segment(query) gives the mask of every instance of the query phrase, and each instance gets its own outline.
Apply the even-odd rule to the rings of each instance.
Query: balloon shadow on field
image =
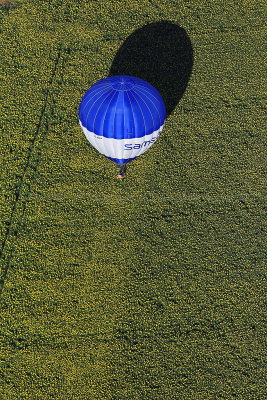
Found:
[[[162,21],[146,25],[132,33],[124,42],[116,54],[109,72],[109,76],[120,75],[128,75],[140,78],[148,82],[158,90],[164,101],[166,109],[166,118],[170,115],[182,97],[186,89],[192,71],[193,63],[193,51],[191,42],[185,30],[178,25],[168,21]]]

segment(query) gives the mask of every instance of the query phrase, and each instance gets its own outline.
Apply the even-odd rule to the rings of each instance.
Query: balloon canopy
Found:
[[[164,102],[159,92],[149,83],[139,78],[125,75],[119,75],[102,79],[91,86],[86,92],[79,106],[79,122],[84,133],[89,142],[102,154],[111,160],[118,164],[125,164],[131,161],[143,153],[155,142],[162,130],[166,119],[166,111]]]

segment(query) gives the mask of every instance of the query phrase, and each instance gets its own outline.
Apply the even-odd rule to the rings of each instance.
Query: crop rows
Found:
[[[49,128],[49,121],[47,115],[49,108],[49,100],[51,103],[51,97],[50,86],[52,85],[56,70],[61,54],[61,47],[59,47],[54,66],[48,85],[43,107],[41,110],[40,117],[37,127],[31,138],[25,165],[21,175],[17,176],[20,180],[16,181],[15,200],[12,207],[10,217],[6,222],[7,226],[0,253],[1,263],[5,267],[1,270],[0,289],[0,295],[4,284],[5,275],[6,276],[12,255],[13,243],[14,239],[17,235],[18,230],[22,221],[27,203],[27,199],[31,192],[31,184],[34,182],[39,161],[39,157],[42,150],[42,144],[44,140],[45,133]],[[21,205],[18,203],[23,195],[23,200]]]
[[[265,345],[264,304],[265,257],[264,250],[264,138],[263,134],[264,98],[258,55],[262,48],[263,19],[261,2],[210,1],[107,1],[31,0],[2,15],[0,48],[1,110],[1,189],[0,196],[1,260],[0,399],[15,399],[165,399],[264,399],[264,349]],[[193,59],[192,72],[183,97],[175,104],[177,88],[167,82],[167,73],[158,75],[165,96],[171,107],[162,135],[150,150],[130,164],[124,181],[116,180],[116,167],[88,144],[78,124],[78,107],[83,95],[91,84],[121,69],[139,71],[130,61],[139,60],[143,70],[156,74],[162,65],[169,72],[177,54],[171,56],[176,37],[168,31],[169,42],[158,42],[159,52],[142,54],[144,46],[153,43],[143,35],[153,23],[155,36],[163,19],[181,26],[191,40]]]

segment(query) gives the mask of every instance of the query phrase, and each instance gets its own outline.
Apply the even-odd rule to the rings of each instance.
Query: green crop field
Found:
[[[264,0],[90,0],[26,0],[0,2],[0,74],[1,78],[0,159],[1,168],[0,197],[0,400],[142,400],[232,400],[264,400],[266,396],[266,283],[265,230],[266,226],[265,111],[264,47],[266,6]],[[137,76],[150,82],[160,91],[166,105],[167,117],[163,131],[156,143],[146,152],[128,165],[126,179],[118,181],[116,165],[96,151],[86,139],[79,125],[78,110],[81,99],[88,88],[100,79],[117,74]]]

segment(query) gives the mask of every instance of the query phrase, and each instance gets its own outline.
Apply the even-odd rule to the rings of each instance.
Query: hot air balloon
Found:
[[[79,123],[86,137],[93,147],[106,157],[115,163],[120,169],[118,177],[122,178],[125,177],[125,172],[126,164],[145,152],[155,142],[162,131],[166,118],[166,111],[164,102],[159,92],[149,83],[139,78],[125,75],[118,75],[105,78],[100,80],[91,86],[86,92],[81,101],[79,108]]]

